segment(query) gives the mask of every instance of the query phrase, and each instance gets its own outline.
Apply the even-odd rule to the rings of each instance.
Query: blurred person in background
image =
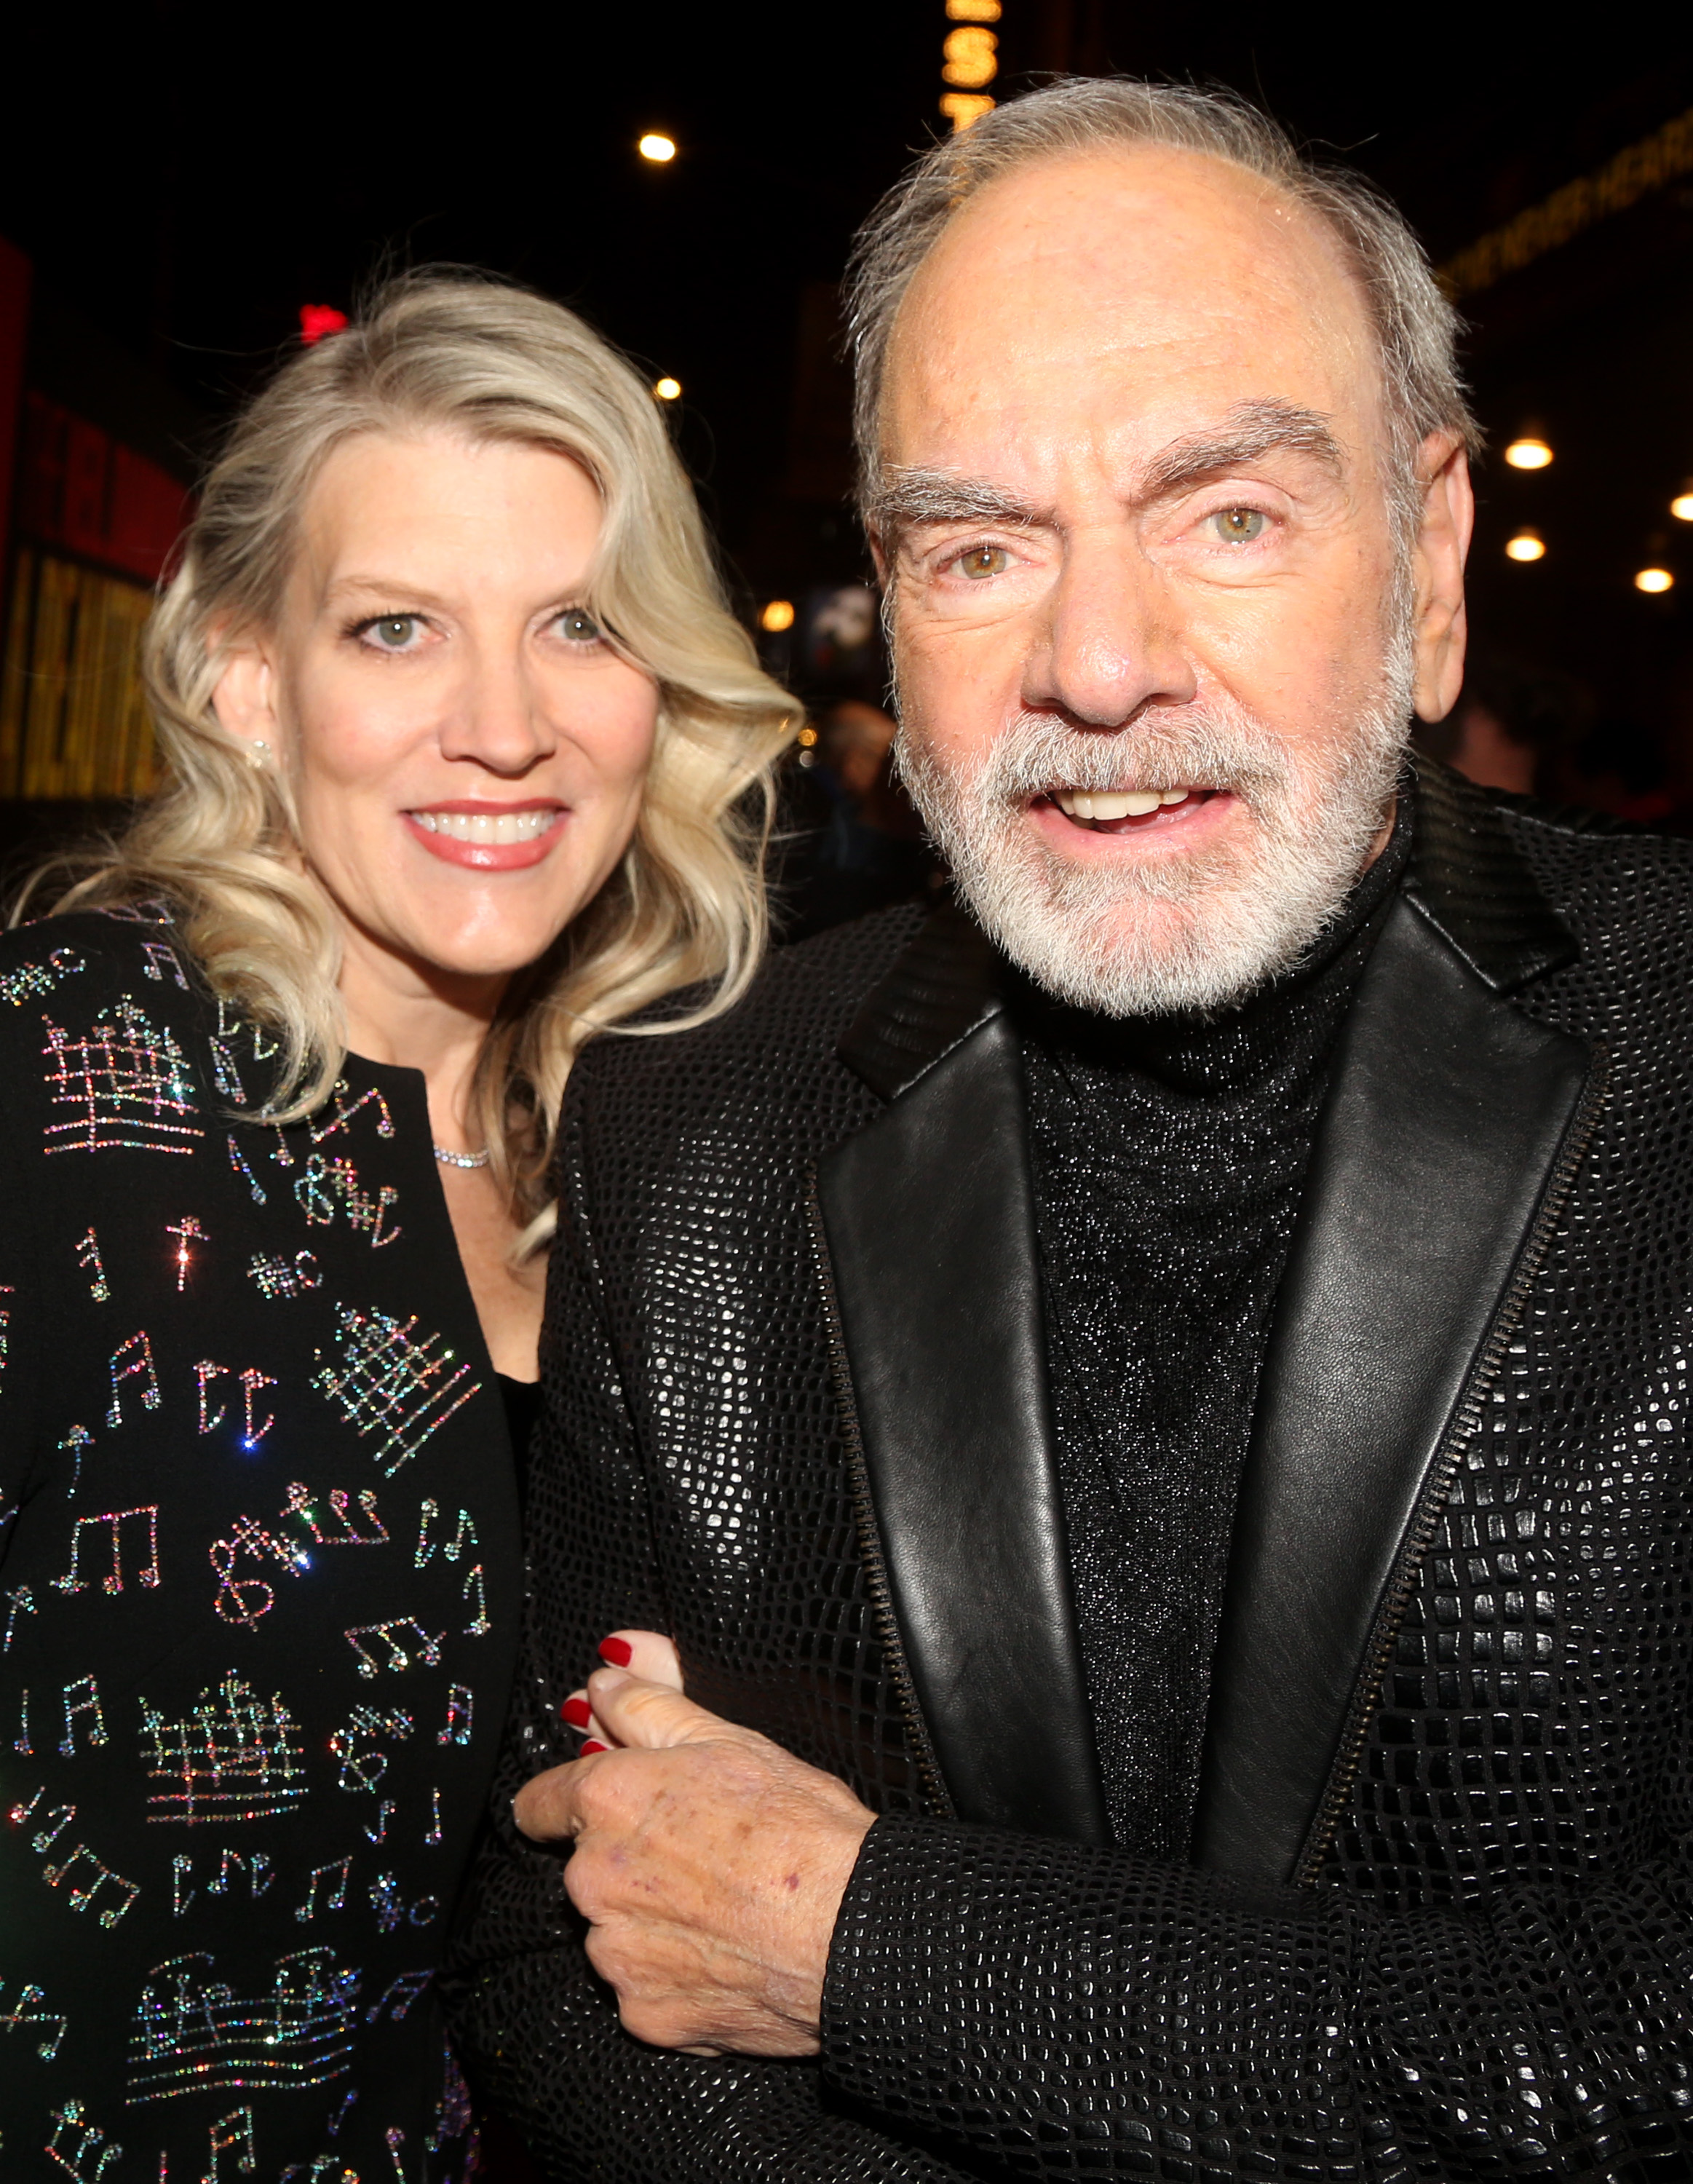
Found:
[[[1592,699],[1571,678],[1550,667],[1537,666],[1507,655],[1477,647],[1466,660],[1462,691],[1451,714],[1441,722],[1420,724],[1414,739],[1417,749],[1447,763],[1475,784],[1518,794],[1555,796],[1562,765],[1592,723]]]
[[[876,800],[892,778],[892,757],[897,729],[894,717],[878,707],[848,699],[827,708],[817,721],[816,755],[819,768],[827,770],[841,793],[871,824],[879,815]]]
[[[853,582],[815,593],[808,604],[800,633],[800,688],[806,692],[826,692],[837,698],[851,697],[878,706],[886,694],[888,664],[880,627],[877,594],[867,583]]]
[[[1686,782],[1686,741],[1668,721],[1648,723],[1620,713],[1598,713],[1593,693],[1561,671],[1488,648],[1476,648],[1467,660],[1462,697],[1445,722],[1418,725],[1416,749],[1445,762],[1477,785],[1563,805],[1571,815],[1590,810],[1597,826],[1613,819],[1685,833],[1693,817],[1693,798]]]
[[[1690,2166],[1690,1326],[1693,1326],[1693,852],[1676,840],[1590,829],[1406,755],[1412,720],[1440,721],[1460,695],[1474,426],[1454,364],[1455,318],[1404,220],[1364,183],[1306,164],[1273,124],[1226,97],[1083,80],[1005,103],[927,154],[870,224],[855,287],[864,511],[889,588],[904,773],[952,869],[963,906],[892,911],[774,954],[736,1010],[655,1050],[598,1041],[571,1082],[534,1495],[535,1606],[503,1781],[515,1812],[480,1870],[458,2024],[558,2179],[1363,2178],[1685,2176]]]
[[[773,911],[782,939],[794,941],[920,894],[938,878],[938,867],[913,805],[895,776],[893,756],[896,723],[883,709],[853,698],[825,705],[813,722],[814,740],[799,752],[788,774],[781,833],[772,860]]]
[[[472,278],[415,276],[384,289],[355,326],[294,356],[235,421],[151,623],[146,659],[164,781],[121,838],[84,856],[0,955],[0,2174],[14,2181],[366,2180],[470,2176],[478,2165],[465,2087],[445,2048],[432,1978],[497,1753],[521,1607],[517,1470],[533,1414],[560,1100],[584,1039],[681,983],[695,987],[686,1021],[732,1002],[760,956],[763,807],[789,710],[724,606],[692,494],[643,381],[576,316],[531,294]]]

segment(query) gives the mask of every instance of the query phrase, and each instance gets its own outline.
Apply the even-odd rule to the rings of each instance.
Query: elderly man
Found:
[[[483,1873],[459,2019],[476,2069],[560,2178],[1684,2176],[1693,2158],[1688,1501],[1690,850],[1604,833],[1403,764],[1411,716],[1438,719],[1460,685],[1470,423],[1451,363],[1452,320],[1403,223],[1356,182],[1311,172],[1259,117],[1198,93],[1093,81],[1039,92],[928,154],[870,227],[856,286],[866,515],[892,606],[905,777],[953,867],[962,909],[890,912],[777,956],[735,1010],[675,1040],[604,1039],[576,1078],[549,1327],[549,1425],[531,1487],[537,1561],[526,1697],[508,1773],[518,1821]]]

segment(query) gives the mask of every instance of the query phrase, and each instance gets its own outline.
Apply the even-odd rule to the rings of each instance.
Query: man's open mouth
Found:
[[[1094,830],[1150,824],[1166,812],[1174,812],[1183,806],[1196,806],[1220,792],[1211,788],[1179,787],[1163,789],[1105,790],[1055,789],[1048,793],[1048,800],[1074,823]]]

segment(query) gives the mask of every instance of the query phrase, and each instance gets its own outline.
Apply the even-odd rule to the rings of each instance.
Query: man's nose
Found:
[[[1180,638],[1174,604],[1158,572],[1125,531],[1072,536],[1049,601],[1042,639],[1032,649],[1025,671],[1024,703],[1032,710],[1061,711],[1079,724],[1117,728],[1130,720],[1149,702],[1186,703],[1197,694],[1196,677]]]
[[[440,738],[443,755],[450,759],[471,759],[502,775],[520,775],[556,748],[557,738],[549,721],[539,692],[520,659],[482,652],[474,660],[465,675]]]

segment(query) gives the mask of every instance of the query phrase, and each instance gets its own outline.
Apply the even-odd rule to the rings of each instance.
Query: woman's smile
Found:
[[[411,835],[428,853],[443,861],[487,872],[530,868],[545,860],[562,838],[569,806],[550,798],[515,801],[458,800],[409,810],[400,815]]]

